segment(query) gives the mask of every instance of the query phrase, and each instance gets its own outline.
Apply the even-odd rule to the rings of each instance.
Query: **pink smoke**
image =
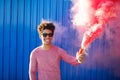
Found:
[[[85,48],[98,37],[105,31],[107,42],[109,46],[110,47],[105,48],[105,53],[105,54],[102,54],[101,55],[102,51],[101,48],[97,49],[97,51],[94,50],[94,53],[98,53],[93,55],[92,54],[91,60],[87,61],[87,65],[88,64],[96,62],[101,65],[108,68],[109,67],[111,67],[115,75],[120,76],[120,67],[119,69],[120,63],[120,45],[120,41],[118,36],[120,35],[120,25],[119,20],[120,22],[120,16],[117,15],[120,15],[120,5],[119,7],[120,1],[118,0],[73,0],[73,6],[71,10],[72,12],[72,20],[74,27],[75,28],[79,31],[77,32],[81,32],[82,30],[87,28],[87,29],[84,33],[84,34],[81,45],[82,48]],[[108,54],[106,54],[106,53],[110,53]],[[106,27],[107,25],[107,29]]]
[[[73,19],[72,21],[74,25],[78,27],[85,26],[87,27],[88,26],[90,27],[84,34],[81,46],[82,48],[86,48],[93,40],[99,36],[100,36],[101,33],[104,29],[105,25],[109,20],[110,19],[114,17],[116,17],[114,2],[110,0],[75,0],[77,1],[73,1],[73,5],[74,5],[71,10],[72,10],[73,14]]]

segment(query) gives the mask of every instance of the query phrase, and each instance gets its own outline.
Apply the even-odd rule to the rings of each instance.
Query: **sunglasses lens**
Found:
[[[47,37],[47,33],[43,33],[43,37]]]
[[[50,38],[51,37],[54,35],[51,33],[48,34]]]

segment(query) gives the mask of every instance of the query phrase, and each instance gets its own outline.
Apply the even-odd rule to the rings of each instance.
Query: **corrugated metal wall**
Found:
[[[70,46],[71,44],[68,39],[74,39],[76,34],[75,30],[70,30],[73,28],[70,28],[70,13],[71,1],[69,0],[0,0],[0,80],[29,80],[28,70],[29,66],[29,60],[30,52],[41,43],[37,33],[37,25],[41,22],[42,18],[46,20],[50,20],[61,23],[63,27],[64,26],[67,26],[68,29],[70,29],[69,32],[70,37],[64,38],[62,39],[65,41],[61,41],[60,43],[57,43],[57,41],[53,44],[55,44],[63,48],[67,51],[70,52],[74,52],[78,50],[79,48],[75,49],[74,46]],[[115,77],[114,75],[110,74],[111,70],[102,68],[95,63],[92,63],[96,65],[95,66],[87,65],[84,63],[78,66],[72,66],[62,61],[61,64],[61,74],[62,80],[119,80],[120,78]],[[101,45],[99,40],[97,40],[91,45],[95,45],[93,46],[91,46],[91,50],[89,51],[92,55],[92,53],[96,47],[95,46],[97,45],[100,47],[98,48],[103,47],[104,50],[105,43],[102,44],[104,45]],[[72,54],[70,53],[71,55],[75,55],[74,53]],[[86,68],[86,66],[88,67],[90,68]]]

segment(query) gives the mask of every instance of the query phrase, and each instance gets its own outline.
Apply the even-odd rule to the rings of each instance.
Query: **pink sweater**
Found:
[[[63,59],[64,61],[73,65],[75,65],[79,64],[76,59],[76,58],[69,55],[62,49],[58,47],[54,46],[51,46],[53,47],[49,50],[43,50],[39,47],[35,48],[32,52],[30,56],[30,60],[29,69],[30,80],[36,80],[36,71],[38,71],[38,80],[60,80],[60,60]]]

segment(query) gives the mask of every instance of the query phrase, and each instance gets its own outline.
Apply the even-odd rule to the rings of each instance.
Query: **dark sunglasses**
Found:
[[[42,33],[43,37],[47,37],[48,34],[49,37],[53,37],[53,33],[43,33],[43,35]]]

